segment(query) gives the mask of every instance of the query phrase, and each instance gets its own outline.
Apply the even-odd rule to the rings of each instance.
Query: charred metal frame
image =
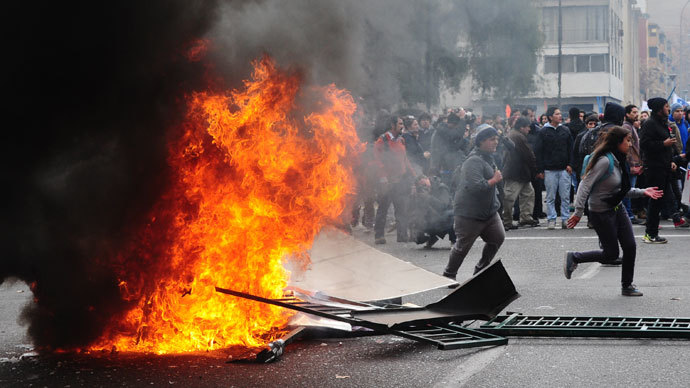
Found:
[[[507,338],[477,330],[449,323],[429,324],[412,324],[397,328],[392,328],[384,324],[377,323],[358,318],[355,314],[386,311],[395,312],[416,311],[422,309],[398,306],[385,309],[354,302],[358,307],[366,307],[366,310],[356,310],[325,305],[304,301],[291,294],[286,295],[279,299],[270,299],[236,291],[216,287],[216,291],[230,295],[286,308],[317,316],[347,323],[353,326],[365,327],[381,334],[389,334],[436,346],[439,350],[447,350],[487,346],[494,346],[507,344]]]
[[[463,284],[456,290],[437,302],[421,307],[408,307],[397,305],[378,306],[321,295],[310,295],[298,289],[289,290],[283,298],[271,299],[232,290],[216,287],[217,292],[277,306],[369,329],[378,334],[389,334],[433,345],[442,350],[502,345],[507,344],[509,336],[575,337],[660,338],[675,338],[690,339],[690,318],[611,317],[553,316],[535,316],[512,313],[508,315],[496,315],[519,296],[501,261],[496,261]],[[462,321],[481,320],[487,322],[476,328],[461,325]]]

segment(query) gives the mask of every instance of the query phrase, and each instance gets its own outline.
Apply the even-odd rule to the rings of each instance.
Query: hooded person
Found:
[[[580,113],[581,113],[580,109],[576,107],[571,107],[569,111],[570,122],[566,124],[570,131],[572,139],[574,139],[582,132],[586,131],[586,127],[584,122],[580,118]]]
[[[581,163],[585,157],[593,152],[599,138],[613,126],[622,126],[625,118],[625,108],[619,104],[611,102],[606,104],[601,124],[591,129],[589,129],[582,135],[582,139],[579,141],[577,153],[573,153],[576,160],[575,164],[579,165],[583,169],[587,167],[581,165]]]
[[[481,237],[485,243],[481,258],[474,268],[474,275],[490,264],[505,239],[504,227],[498,212],[500,205],[498,194],[497,185],[503,178],[501,173],[497,168],[493,157],[499,142],[497,130],[490,125],[482,125],[478,128],[474,141],[475,147],[460,168],[456,172],[454,179],[457,183],[454,201],[454,225],[456,240],[451,249],[448,263],[442,275],[455,280],[458,270],[477,238]]]
[[[664,197],[657,199],[650,199],[648,204],[646,230],[643,242],[650,244],[668,243],[666,239],[658,235],[658,229],[661,209],[665,201],[670,204],[674,202],[672,196],[673,191],[671,185],[674,164],[672,162],[674,148],[678,140],[670,133],[668,118],[670,110],[667,100],[657,97],[649,100],[648,105],[652,111],[650,118],[644,122],[640,130],[640,148],[643,164],[645,168],[644,174],[648,186],[657,187],[664,192]],[[672,216],[675,227],[683,227],[687,223],[676,211]]]
[[[689,136],[688,132],[689,128],[689,123],[685,120],[685,116],[682,105],[678,103],[671,104],[669,119],[669,121],[673,122],[677,126],[680,137],[680,141],[677,147],[681,149],[681,154],[686,154],[687,150],[686,145]]]

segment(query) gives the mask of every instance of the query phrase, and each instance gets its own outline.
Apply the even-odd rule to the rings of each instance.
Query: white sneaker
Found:
[[[554,220],[547,220],[547,229],[552,230],[554,230],[556,225],[556,221]]]

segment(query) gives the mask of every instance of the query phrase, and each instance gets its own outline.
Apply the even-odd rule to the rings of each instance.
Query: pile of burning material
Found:
[[[304,88],[299,74],[279,71],[270,58],[256,61],[252,80],[246,81],[243,89],[229,92],[198,92],[188,97],[189,110],[180,137],[170,143],[169,162],[175,173],[172,186],[150,213],[150,223],[130,249],[142,250],[157,246],[158,257],[152,257],[144,250],[143,259],[155,261],[152,273],[131,272],[125,259],[120,263],[118,275],[122,297],[133,304],[126,316],[112,322],[94,349],[115,347],[119,350],[164,353],[217,349],[235,345],[257,348],[283,335],[291,313],[273,306],[253,303],[241,299],[229,301],[215,292],[215,284],[230,284],[239,289],[267,298],[280,297],[289,277],[282,264],[285,257],[305,252],[324,223],[337,221],[345,205],[345,198],[355,186],[350,165],[357,155],[359,146],[352,119],[356,107],[350,95],[334,86]]]
[[[459,323],[469,320],[490,320],[519,296],[511,280],[500,261],[496,261],[441,300],[423,307],[390,306],[382,307],[297,290],[278,298],[266,298],[242,292],[216,287],[218,292],[266,304],[278,306],[349,325],[346,329],[335,325],[330,326],[344,330],[360,326],[376,333],[394,335],[434,345],[443,350],[474,347],[502,345],[508,343],[506,338],[461,326]],[[257,359],[261,361],[273,361],[282,354],[286,340],[271,343],[266,351],[261,353]],[[298,328],[288,336],[287,341],[292,340],[300,332]]]

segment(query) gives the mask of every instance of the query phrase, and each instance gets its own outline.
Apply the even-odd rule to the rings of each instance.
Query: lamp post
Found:
[[[557,105],[560,109],[561,106],[562,88],[562,42],[563,38],[562,21],[562,0],[559,0],[558,5],[558,86]]]
[[[688,78],[686,73],[684,53],[683,36],[683,15],[686,8],[690,3],[690,0],[688,0],[683,7],[680,14],[679,31],[679,42],[680,46],[679,55],[680,68],[681,80],[680,78],[681,83],[681,87],[688,87]]]

